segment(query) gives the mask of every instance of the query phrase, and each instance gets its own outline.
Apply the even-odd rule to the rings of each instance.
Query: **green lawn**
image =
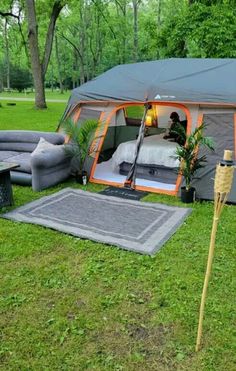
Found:
[[[235,370],[235,255],[236,239],[235,230],[236,206],[225,206],[218,231],[216,251],[207,300],[203,339],[203,348],[197,355],[194,350],[197,328],[199,306],[208,250],[213,212],[212,202],[194,203],[192,214],[178,231],[153,258],[121,250],[117,248],[77,238],[35,225],[0,220],[0,329],[0,370],[69,370],[123,370],[128,371],[145,370],[228,371]],[[14,107],[0,107],[0,129],[19,129],[54,130],[66,105],[60,104],[49,104],[49,110],[41,112],[33,109],[31,103],[19,103]],[[51,194],[67,186],[78,187],[72,180],[40,193],[33,192],[30,187],[13,186],[16,207],[46,195]],[[181,205],[177,198],[150,194],[143,201],[162,202],[173,205]],[[96,192],[104,186],[88,185],[87,190]]]
[[[16,91],[8,92],[4,91],[6,92],[0,92],[0,97],[9,97],[9,102],[11,97],[18,98],[34,98],[35,96],[35,94],[33,92],[29,91],[20,93]],[[64,100],[68,100],[68,99],[70,95],[71,91],[66,91],[62,94],[59,92],[54,90],[53,92],[50,90],[46,89],[46,99],[53,99]],[[1,102],[1,98],[0,100]]]
[[[33,102],[14,102],[17,104],[14,106],[7,106],[5,102],[2,102],[2,107],[0,107],[0,126],[1,130],[5,130],[9,129],[12,130],[19,129],[32,130],[55,131],[57,127],[59,121],[65,109],[66,105],[65,103],[48,103],[48,110],[36,110],[33,106]]]

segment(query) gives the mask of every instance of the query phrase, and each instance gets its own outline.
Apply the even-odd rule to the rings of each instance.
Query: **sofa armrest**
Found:
[[[70,174],[71,169],[70,164],[71,160],[66,153],[63,145],[56,145],[55,147],[46,149],[39,153],[32,153],[31,156],[32,182],[32,188],[37,191],[47,188],[56,184],[66,179]]]

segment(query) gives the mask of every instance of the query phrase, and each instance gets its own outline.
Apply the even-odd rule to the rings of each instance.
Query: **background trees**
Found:
[[[8,89],[10,86],[10,73],[9,68],[10,62],[9,51],[10,45],[8,37],[10,30],[8,26],[8,20],[11,19],[17,20],[18,25],[21,37],[21,41],[25,46],[27,61],[30,66],[35,88],[35,104],[36,108],[46,108],[45,94],[44,87],[44,82],[51,54],[54,35],[55,25],[60,12],[65,4],[64,4],[63,0],[57,0],[45,2],[41,1],[36,4],[34,0],[27,0],[23,1],[7,1],[3,4],[7,10],[0,11],[0,15],[4,18],[4,32],[6,63]],[[46,35],[42,31],[39,35],[40,23],[45,27],[46,31]],[[45,16],[49,18],[48,24],[45,24]],[[27,31],[23,32],[24,27]],[[44,45],[40,47],[40,43]],[[43,20],[40,22],[40,18]]]
[[[227,58],[236,57],[236,8],[231,5],[231,1],[206,1],[191,2],[190,6],[184,7],[182,12],[178,15],[174,16],[166,21],[157,36],[157,42],[159,46],[160,57],[178,57]]]
[[[132,0],[50,0],[46,2],[42,0],[17,0],[2,0],[0,8],[0,87],[13,88],[13,72],[17,65],[19,75],[23,75],[23,71],[27,70],[32,75],[36,92],[36,107],[46,107],[44,92],[45,85],[52,89],[59,88],[62,94],[65,89],[70,89],[89,80],[106,70],[117,64],[171,57],[236,57],[236,13],[234,0]]]

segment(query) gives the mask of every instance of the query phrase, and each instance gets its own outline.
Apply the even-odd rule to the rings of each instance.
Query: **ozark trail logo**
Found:
[[[154,99],[176,99],[176,96],[170,95],[161,95],[157,94]]]

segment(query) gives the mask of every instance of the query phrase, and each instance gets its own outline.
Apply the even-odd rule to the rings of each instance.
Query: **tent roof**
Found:
[[[70,105],[81,101],[85,102],[104,101],[139,102],[151,101],[164,102],[189,102],[231,104],[236,104],[236,59],[209,59],[174,58],[131,64],[119,65],[111,69],[90,81],[73,90],[69,103]]]

